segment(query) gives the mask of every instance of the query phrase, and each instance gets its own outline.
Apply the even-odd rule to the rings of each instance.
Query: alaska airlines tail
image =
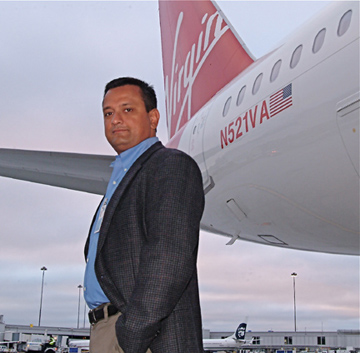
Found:
[[[235,333],[235,339],[237,340],[241,340],[241,341],[245,340],[246,329],[247,325],[246,323],[241,323],[238,327]]]
[[[169,138],[172,138],[202,106],[206,103],[221,89],[252,63],[254,60],[245,45],[215,3],[209,0],[203,1],[179,1],[171,0],[165,1],[159,0],[160,25],[161,29],[163,64],[165,87],[167,122]]]

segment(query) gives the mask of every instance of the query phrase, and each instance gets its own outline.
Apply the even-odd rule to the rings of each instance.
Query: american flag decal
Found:
[[[292,85],[290,82],[290,84],[270,96],[270,116],[272,117],[286,109],[291,106],[292,106]]]

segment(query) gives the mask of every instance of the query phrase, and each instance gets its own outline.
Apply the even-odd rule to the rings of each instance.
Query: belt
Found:
[[[107,317],[109,317],[118,313],[119,312],[117,308],[112,304],[106,305],[103,304],[98,307],[89,311],[88,315],[89,317],[90,324],[94,324],[105,318],[105,312],[107,309]]]

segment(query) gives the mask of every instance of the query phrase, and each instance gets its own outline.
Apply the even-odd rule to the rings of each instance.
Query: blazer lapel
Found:
[[[162,142],[158,142],[153,145],[140,156],[134,163],[128,171],[118,186],[111,198],[106,208],[103,221],[101,226],[99,238],[98,242],[97,253],[99,253],[105,241],[111,221],[116,208],[120,201],[124,192],[127,188],[132,180],[136,177],[137,174],[141,169],[143,165],[151,156],[154,153],[158,150],[165,147],[160,143]]]

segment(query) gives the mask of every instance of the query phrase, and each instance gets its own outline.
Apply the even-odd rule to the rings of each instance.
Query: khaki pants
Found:
[[[95,324],[91,326],[90,341],[90,353],[125,353],[119,345],[116,335],[115,326],[117,320],[121,313],[116,314],[109,317],[107,317],[107,310],[105,310],[105,317],[101,320]],[[151,353],[149,348],[146,353]]]

